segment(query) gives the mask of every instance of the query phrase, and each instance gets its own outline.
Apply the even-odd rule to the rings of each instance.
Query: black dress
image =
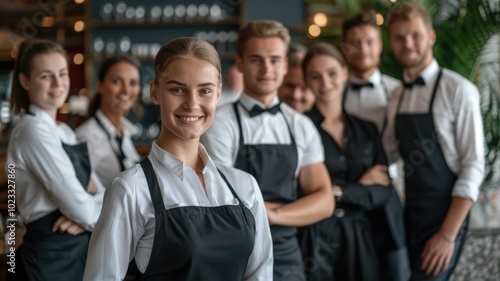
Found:
[[[403,280],[408,275],[393,267],[401,268],[399,264],[387,264],[388,254],[397,251],[403,260],[407,260],[406,252],[398,249],[405,249],[401,205],[397,194],[392,185],[388,187],[380,185],[364,186],[358,183],[359,178],[369,169],[376,164],[386,165],[385,154],[381,144],[378,130],[374,124],[349,115],[344,112],[345,123],[344,132],[344,149],[340,148],[336,141],[320,126],[324,118],[315,106],[311,111],[306,113],[316,126],[321,136],[325,152],[325,161],[332,183],[342,187],[343,193],[342,199],[336,202],[336,209],[333,216],[308,227],[301,229],[300,238],[308,280],[333,280],[354,281]],[[389,277],[397,274],[400,277]]]

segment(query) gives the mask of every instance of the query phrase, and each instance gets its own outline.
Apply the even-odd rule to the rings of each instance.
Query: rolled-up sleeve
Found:
[[[457,116],[455,137],[458,156],[459,154],[459,169],[457,173],[458,178],[455,184],[452,192],[452,196],[468,198],[475,201],[479,194],[479,189],[484,177],[484,135],[482,117],[480,107],[480,96],[476,87],[468,81],[464,81],[457,89],[453,107]]]

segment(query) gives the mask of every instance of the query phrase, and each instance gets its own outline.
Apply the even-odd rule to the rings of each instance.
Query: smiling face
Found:
[[[70,81],[68,73],[68,66],[66,58],[61,53],[50,53],[46,54],[41,54],[34,56],[31,63],[32,66],[29,78],[22,74],[19,75],[19,80],[22,86],[28,93],[31,103],[37,106],[55,118],[57,111],[64,103],[69,93]]]
[[[389,27],[391,45],[395,58],[406,68],[413,69],[417,72],[423,70],[433,59],[432,48],[435,42],[436,38],[435,32],[432,28],[428,28],[421,17],[417,16],[413,16],[408,20],[399,20],[391,23]]]
[[[103,81],[98,81],[98,90],[102,96],[101,107],[104,112],[124,114],[132,107],[137,100],[140,91],[139,70],[133,65],[124,61],[120,61],[110,67]]]
[[[376,27],[369,25],[362,25],[351,28],[346,32],[344,42],[342,49],[351,70],[357,76],[362,76],[357,73],[373,72],[377,69],[380,61],[380,57],[382,50],[382,42],[380,36],[380,31]]]
[[[220,97],[222,86],[220,82],[218,70],[210,62],[192,57],[183,57],[172,60],[159,75],[157,83],[151,81],[150,88],[151,101],[160,106],[162,125],[161,138],[173,142],[177,140],[194,140],[199,141],[199,137],[208,129],[214,118],[216,106]]]
[[[244,89],[245,93],[265,104],[270,103],[277,93],[278,88],[280,87],[287,72],[287,61],[286,57],[287,51],[287,46],[285,42],[278,37],[261,38],[257,37],[253,37],[246,41],[242,56],[237,56],[236,60],[236,64],[238,68],[243,75],[244,81]]]
[[[343,89],[348,76],[347,68],[342,66],[338,60],[328,55],[316,55],[307,63],[305,76],[306,78],[306,83],[312,90],[316,98],[316,102],[328,102],[341,98]]]
[[[303,113],[311,109],[315,99],[312,92],[305,84],[302,68],[299,66],[288,68],[288,72],[284,79],[283,83],[278,92],[279,99],[289,105],[297,111]]]

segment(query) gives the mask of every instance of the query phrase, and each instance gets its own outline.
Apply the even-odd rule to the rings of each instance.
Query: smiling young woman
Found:
[[[156,56],[154,65],[155,79],[150,84],[150,99],[159,106],[162,127],[159,137],[153,144],[149,156],[117,177],[108,189],[102,213],[90,242],[88,264],[83,280],[117,280],[154,277],[165,280],[272,280],[272,243],[263,200],[258,186],[253,176],[234,168],[215,164],[199,141],[200,136],[206,131],[213,121],[217,104],[221,94],[221,75],[220,58],[212,45],[199,39],[186,37],[172,40],[162,47]],[[139,270],[135,275],[131,269],[135,266]]]
[[[77,143],[76,136],[68,125],[56,121],[57,110],[62,107],[68,95],[70,82],[68,74],[68,66],[63,47],[53,42],[44,40],[30,39],[21,43],[14,70],[11,102],[14,113],[21,114],[22,118],[16,125],[11,135],[7,151],[7,164],[16,166],[17,182],[17,209],[27,228],[23,243],[16,254],[18,260],[15,276],[9,276],[15,280],[82,280],[90,233],[98,218],[102,202],[103,188],[91,172],[86,145]],[[93,197],[89,192],[93,193],[98,192]]]
[[[114,178],[122,171],[136,164],[140,159],[131,137],[136,134],[137,129],[125,116],[136,103],[140,92],[140,63],[131,56],[120,54],[108,58],[101,65],[99,72],[97,84],[97,92],[92,99],[89,105],[88,112],[89,119],[75,130],[78,138],[88,143],[91,162],[100,180],[105,186],[109,186]]]

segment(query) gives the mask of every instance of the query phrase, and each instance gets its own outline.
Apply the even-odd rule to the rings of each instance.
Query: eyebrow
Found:
[[[261,55],[253,54],[249,55],[248,54],[248,58],[260,58],[265,59],[265,57]],[[279,55],[271,55],[270,58],[273,59],[277,59],[284,58],[283,56]]]
[[[164,83],[166,84],[176,84],[184,87],[188,86],[184,83],[182,83],[178,81],[174,80],[169,80]],[[203,83],[197,84],[198,87],[211,86],[215,86],[213,87],[217,86],[213,83],[211,82],[205,82],[207,83]]]
[[[43,69],[39,71],[38,70],[37,75],[39,75],[45,73],[52,73],[52,71],[48,69]],[[60,69],[59,68],[58,72],[64,71],[68,71],[70,69],[67,67],[65,67]]]

